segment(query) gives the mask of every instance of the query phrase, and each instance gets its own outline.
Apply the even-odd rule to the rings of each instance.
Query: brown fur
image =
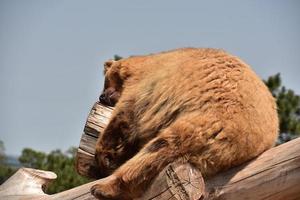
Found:
[[[278,121],[275,102],[272,96],[264,84],[246,64],[238,58],[221,50],[211,49],[184,48],[152,55],[132,57],[114,62],[110,61],[105,64],[105,73],[106,81],[104,93],[110,90],[109,94],[104,95],[104,102],[111,104],[116,103],[114,112],[110,122],[98,142],[96,148],[97,160],[103,176],[111,175],[101,181],[90,190],[96,197],[106,199],[131,199],[140,195],[154,177],[168,164],[176,160],[181,160],[196,165],[204,176],[209,176],[255,157],[273,145],[278,133]],[[114,100],[110,102],[110,96]]]

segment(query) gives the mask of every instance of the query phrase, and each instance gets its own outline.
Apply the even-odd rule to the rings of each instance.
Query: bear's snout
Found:
[[[100,96],[99,99],[100,103],[101,103],[108,106],[115,106],[115,105],[117,102],[120,96],[119,92],[118,92],[113,88],[109,88],[105,90],[104,91]]]
[[[99,98],[100,103],[105,104],[103,105],[107,105],[107,102],[105,93],[102,93]]]

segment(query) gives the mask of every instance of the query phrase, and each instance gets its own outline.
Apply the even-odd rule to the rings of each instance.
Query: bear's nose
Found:
[[[99,99],[100,103],[101,103],[107,106],[114,106],[117,100],[118,99],[115,99],[119,97],[119,93],[113,88],[110,87],[110,88],[105,89],[101,95],[100,95]]]
[[[100,95],[99,99],[100,103],[105,104],[109,103],[107,101],[106,95],[104,93]]]

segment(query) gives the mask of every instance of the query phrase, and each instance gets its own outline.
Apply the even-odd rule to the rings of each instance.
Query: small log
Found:
[[[95,173],[96,165],[94,157],[95,155],[95,149],[96,141],[103,131],[109,120],[112,114],[113,108],[111,107],[104,106],[97,101],[92,108],[87,119],[81,139],[77,153],[76,162],[76,166],[77,172],[81,175],[91,178],[95,178]]]
[[[47,196],[44,192],[44,191],[49,183],[53,180],[57,178],[56,174],[52,172],[27,168],[21,168],[12,176],[4,183],[0,186],[0,199],[12,200],[16,200],[20,199],[21,200],[29,199],[38,199],[42,197]]]

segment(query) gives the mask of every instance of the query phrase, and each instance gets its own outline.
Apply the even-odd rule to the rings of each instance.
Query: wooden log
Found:
[[[94,157],[95,153],[95,149],[96,141],[103,131],[109,120],[112,114],[113,108],[111,107],[104,106],[97,101],[92,108],[87,119],[81,139],[77,153],[76,160],[76,169],[79,174],[91,178],[95,178],[95,171],[96,165]]]
[[[95,137],[98,138],[100,133],[102,132],[106,125],[107,125],[112,113],[113,109],[113,107],[109,107],[105,106],[98,102],[96,102],[92,108],[87,119],[86,124],[84,128],[84,133]]]
[[[187,163],[182,165],[174,163],[165,168],[139,200],[145,200],[156,199],[165,200],[169,199],[176,200],[184,199],[223,200],[239,200],[243,199],[256,200],[296,200],[300,199],[300,138],[270,149],[255,159],[243,165],[224,172],[205,180],[205,188],[203,193],[203,184],[200,172]],[[46,183],[55,177],[51,175],[43,181],[40,180],[41,175],[32,172],[24,176],[17,176],[18,178],[11,177],[7,182],[0,186],[0,199],[8,199],[12,200],[17,199],[55,199],[64,199],[69,200],[73,199],[80,200],[94,199],[89,192],[91,186],[97,183],[96,181],[53,195],[42,194],[42,185]],[[188,193],[188,198],[184,195]]]

